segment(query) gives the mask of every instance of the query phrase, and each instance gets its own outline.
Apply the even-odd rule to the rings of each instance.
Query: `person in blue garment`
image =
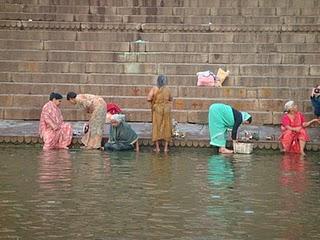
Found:
[[[233,150],[226,149],[227,133],[228,128],[233,130],[231,136],[234,144],[237,138],[237,133],[238,129],[241,124],[249,124],[252,122],[252,118],[250,114],[246,112],[241,112],[235,109],[229,105],[221,103],[213,103],[209,108],[208,121],[209,127],[210,141],[210,145],[212,145],[219,148],[219,153],[226,154],[233,153]]]
[[[104,150],[109,151],[127,151],[134,150],[138,152],[139,150],[138,136],[128,123],[125,122],[125,116],[122,114],[115,114],[111,116],[111,123],[108,142],[104,145]]]
[[[314,113],[317,118],[320,119],[320,85],[319,85],[312,89],[312,91],[310,97],[311,102],[314,109]]]

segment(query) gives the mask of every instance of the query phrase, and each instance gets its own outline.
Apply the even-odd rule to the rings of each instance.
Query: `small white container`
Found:
[[[251,154],[253,151],[253,145],[254,145],[253,143],[245,142],[237,142],[233,145],[234,151],[234,153],[249,154]]]

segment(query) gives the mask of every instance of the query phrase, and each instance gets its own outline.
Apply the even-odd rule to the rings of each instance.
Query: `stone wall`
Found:
[[[0,115],[1,119],[39,119],[41,107],[47,100],[50,92],[58,91],[64,94],[69,91],[102,95],[106,101],[116,102],[126,110],[129,121],[147,122],[151,120],[150,107],[146,101],[146,95],[160,73],[167,74],[174,98],[173,108],[174,118],[180,122],[203,123],[207,122],[207,109],[213,102],[223,102],[233,105],[236,109],[250,111],[254,117],[254,124],[278,124],[285,102],[290,99],[296,100],[300,108],[309,119],[313,117],[309,96],[311,87],[320,83],[320,33],[320,2],[316,0],[183,0],[170,1],[150,0],[73,0],[69,1],[49,0],[7,0],[0,2]],[[232,73],[221,88],[196,87],[196,72],[207,70],[215,72],[220,67]],[[84,120],[88,118],[82,111],[64,102],[62,109],[66,120]]]

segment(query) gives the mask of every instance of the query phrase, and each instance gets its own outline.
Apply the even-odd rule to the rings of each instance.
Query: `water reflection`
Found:
[[[0,159],[0,197],[0,239],[190,239],[320,239],[319,222],[319,168],[319,153],[310,154],[307,161],[293,156],[265,153],[255,153],[251,155],[239,155],[227,156],[219,155],[209,156],[210,152],[204,149],[184,149],[165,155],[146,152],[134,153],[107,153],[99,151],[85,151],[79,150],[39,152],[38,148],[24,149],[19,146],[11,149],[3,149]]]
[[[211,186],[215,189],[225,189],[233,186],[234,180],[234,168],[230,159],[222,155],[212,155],[208,160],[208,180]]]
[[[51,190],[51,191],[59,189],[66,189],[70,188],[71,179],[72,171],[72,163],[70,159],[70,152],[67,150],[51,150],[49,151],[42,151],[39,156],[39,169],[38,182],[41,189]]]
[[[229,159],[225,156],[221,155],[212,155],[208,160],[208,174],[207,176],[209,185],[212,189],[211,197],[212,201],[208,207],[208,215],[216,217],[216,221],[224,226],[228,222],[227,217],[229,211],[230,213],[230,208],[228,208],[228,193],[233,187],[235,178],[234,171],[234,167],[232,164],[231,159]]]
[[[291,189],[295,192],[304,192],[306,187],[305,168],[305,161],[303,157],[301,155],[297,154],[284,154],[281,161],[280,167],[281,171],[281,175],[280,180],[281,185],[287,187]]]

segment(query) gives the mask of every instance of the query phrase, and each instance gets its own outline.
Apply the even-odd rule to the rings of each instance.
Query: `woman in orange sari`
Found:
[[[88,113],[92,115],[89,121],[88,129],[85,133],[81,140],[85,147],[85,149],[101,149],[101,144],[106,118],[106,103],[102,97],[94,95],[88,94],[77,94],[73,92],[69,92],[67,95],[67,100],[72,104],[77,105],[84,109]]]
[[[164,152],[168,152],[168,145],[171,140],[172,128],[171,110],[172,98],[170,90],[167,86],[167,78],[163,75],[159,75],[157,79],[157,86],[153,87],[150,91],[147,98],[148,101],[151,102],[152,120],[152,140],[155,144],[155,149],[153,150],[160,153],[159,141],[164,140]]]
[[[42,138],[44,142],[43,150],[56,149],[68,149],[68,147],[71,143],[73,131],[71,125],[68,123],[64,123],[61,111],[59,107],[61,103],[62,98],[63,98],[61,94],[52,92],[49,98],[50,101],[45,104],[42,109],[39,126],[39,132],[40,138]]]
[[[319,119],[314,119],[308,122],[305,122],[305,118],[303,114],[297,110],[297,106],[293,101],[289,101],[284,106],[285,110],[285,114],[283,116],[281,120],[281,131],[280,140],[282,147],[282,151],[285,152],[297,153],[305,155],[304,149],[306,143],[309,139],[308,132],[307,134],[306,128],[315,122],[319,122]]]

